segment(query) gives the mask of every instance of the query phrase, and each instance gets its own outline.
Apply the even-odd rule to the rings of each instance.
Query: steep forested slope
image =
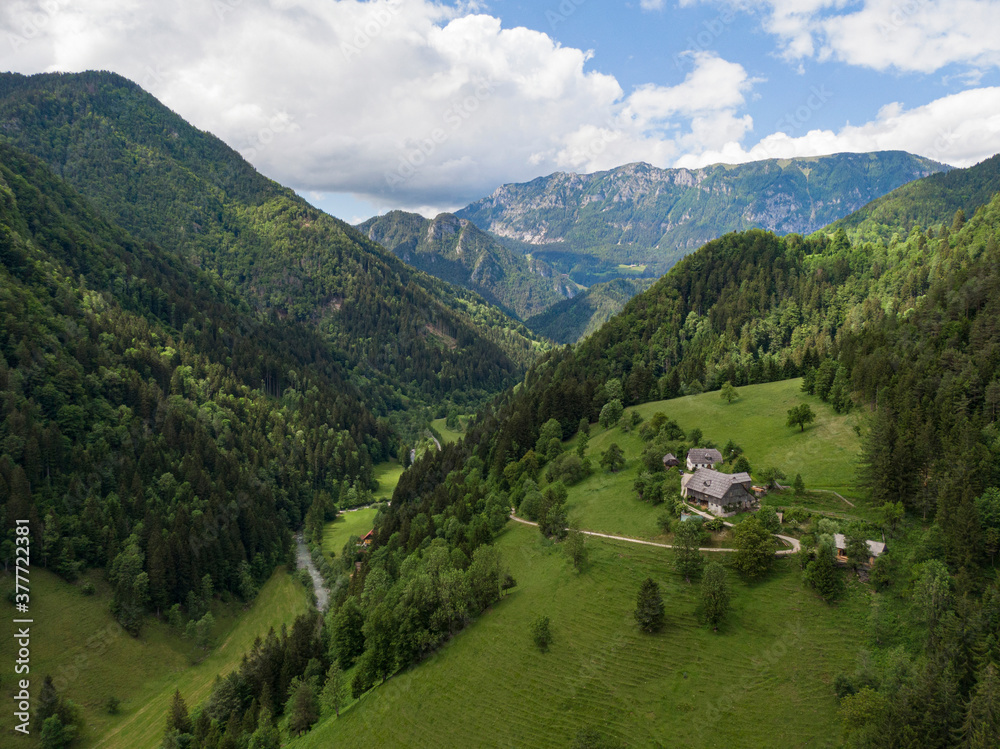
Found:
[[[248,597],[285,555],[293,529],[314,503],[324,509],[352,486],[372,487],[371,464],[397,452],[396,438],[363,406],[343,364],[333,359],[318,333],[291,321],[261,322],[250,307],[219,281],[163,248],[135,239],[105,219],[38,160],[0,142],[0,499],[3,503],[5,564],[13,557],[13,519],[30,519],[34,561],[71,579],[88,566],[108,566],[115,589],[116,612],[127,627],[137,628],[146,602],[158,610],[201,594],[207,574],[214,588]]]
[[[772,230],[780,234],[812,232],[911,180],[950,168],[944,165],[902,152],[878,152],[756,162],[742,165],[714,165],[699,169],[658,169],[642,162],[587,175],[558,173],[523,184],[504,185],[488,197],[466,207],[456,214],[497,235],[517,241],[517,245],[585,284],[627,276],[637,270],[620,265],[639,265],[646,276],[658,277],[684,255],[726,232],[756,227]]]
[[[511,251],[490,235],[480,230],[470,222],[450,214],[442,214],[431,220],[418,215],[399,211],[394,211],[369,219],[357,228],[370,239],[381,244],[407,263],[433,276],[479,293],[488,301],[522,319],[542,311],[577,291],[579,287],[544,263]]]
[[[621,310],[627,301],[651,285],[653,279],[616,279],[608,282],[596,284],[579,293],[571,299],[564,300],[526,320],[525,324],[535,332],[558,343],[574,343],[590,335]]]
[[[474,402],[512,383],[535,356],[537,344],[526,329],[484,304],[480,298],[413,270],[348,225],[314,209],[289,190],[266,179],[221,141],[192,127],[136,85],[110,73],[31,75],[0,74],[0,136],[41,158],[111,218],[139,238],[176,252],[240,291],[252,306],[280,318],[313,323],[343,356],[356,383],[363,385],[374,407],[383,411],[401,405],[400,396]]]

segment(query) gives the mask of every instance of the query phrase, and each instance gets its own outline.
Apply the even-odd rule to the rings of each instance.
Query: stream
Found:
[[[329,604],[329,592],[325,585],[322,577],[315,565],[312,559],[307,546],[305,542],[303,532],[296,533],[297,553],[297,567],[300,569],[307,569],[312,579],[316,597],[317,607],[319,611],[323,612]]]

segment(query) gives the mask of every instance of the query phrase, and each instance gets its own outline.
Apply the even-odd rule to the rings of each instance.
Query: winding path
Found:
[[[591,531],[580,530],[579,533],[590,536],[668,549],[674,548],[674,545]],[[800,542],[792,537],[774,534],[778,538],[792,547],[776,551],[776,555],[787,555],[795,553],[800,550]],[[737,550],[730,548],[700,547],[698,551],[713,552],[734,552]],[[514,521],[537,528],[538,523],[517,517],[512,510],[510,517]],[[714,517],[695,509],[688,507],[694,512],[705,517],[712,518]],[[732,527],[732,523],[724,523],[727,527]]]

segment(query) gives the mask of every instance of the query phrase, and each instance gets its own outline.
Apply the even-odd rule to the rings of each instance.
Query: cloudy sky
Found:
[[[264,172],[337,216],[354,221],[391,208],[418,210],[428,215],[465,205],[507,182],[519,182],[560,170],[589,172],[639,160],[666,168],[849,151],[903,149],[957,166],[970,165],[1000,150],[1000,1],[980,0],[569,0],[454,2],[408,0],[2,0],[0,23],[0,68],[24,73],[111,69],[139,83],[192,123],[219,136]]]

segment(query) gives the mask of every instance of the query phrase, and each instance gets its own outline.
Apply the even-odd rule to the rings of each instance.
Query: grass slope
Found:
[[[535,529],[511,523],[497,543],[519,584],[515,590],[434,656],[366,695],[338,718],[327,717],[305,736],[288,744],[292,748],[395,746],[402,747],[467,746],[567,747],[579,729],[593,727],[632,746],[711,747],[719,746],[790,747],[835,747],[840,731],[832,682],[835,674],[852,666],[866,605],[866,594],[854,583],[838,607],[832,608],[804,589],[792,561],[780,561],[768,579],[750,588],[733,578],[733,611],[718,633],[698,623],[694,614],[699,586],[686,584],[673,572],[671,552],[619,542],[589,539],[590,562],[581,574],[574,571],[560,548],[542,540]],[[661,635],[641,635],[632,617],[638,585],[648,575],[660,583],[667,609],[667,627]],[[554,644],[544,655],[532,645],[528,627],[539,614],[551,616]]]
[[[446,426],[446,418],[432,420],[432,428],[436,431],[440,438],[442,444],[450,444],[456,442],[465,436],[465,432],[451,429]],[[464,421],[468,417],[459,417]]]
[[[731,404],[725,403],[717,392],[647,403],[634,407],[646,420],[659,410],[671,417],[687,432],[700,427],[705,437],[721,447],[730,439],[741,445],[752,467],[757,470],[776,465],[791,479],[800,472],[808,489],[834,489],[847,496],[856,497],[855,462],[860,451],[860,441],[853,429],[854,416],[836,414],[830,406],[819,399],[801,392],[801,378],[738,388],[739,398]],[[635,430],[625,433],[618,427],[607,431],[591,424],[591,439],[586,453],[594,463],[595,473],[570,489],[567,505],[569,521],[584,529],[648,539],[659,538],[656,520],[664,509],[638,500],[631,485],[642,469],[638,459],[646,445]],[[624,450],[628,461],[625,469],[615,474],[607,474],[599,468],[600,456],[614,441]],[[816,420],[803,431],[786,426],[787,410],[801,402],[807,402],[816,414]],[[791,503],[824,511],[852,509],[832,495],[818,494],[796,499]],[[789,501],[783,493],[770,498],[784,504]],[[575,439],[566,448],[575,449]]]
[[[250,609],[244,613],[238,604],[215,605],[217,648],[201,663],[191,667],[192,645],[163,624],[150,619],[138,640],[122,632],[108,612],[110,588],[96,575],[92,578],[99,592],[88,598],[76,587],[39,568],[34,568],[31,580],[31,615],[32,619],[31,670],[32,695],[38,695],[44,675],[52,675],[58,691],[79,705],[86,724],[74,747],[119,747],[131,749],[159,747],[170,697],[178,687],[191,707],[206,698],[216,674],[224,674],[236,666],[257,635],[265,635],[269,627],[291,621],[307,607],[305,591],[280,568],[264,586]],[[14,662],[11,616],[6,615],[0,657],[6,665]],[[110,695],[122,700],[120,715],[111,716],[104,709],[104,702]],[[0,735],[10,736],[13,718],[9,710],[0,714]],[[32,725],[32,738],[18,741],[17,746],[37,746],[41,726]],[[0,696],[11,703],[13,680],[5,677]],[[14,584],[9,576],[4,576],[4,586]]]
[[[142,707],[134,711],[128,710],[100,737],[95,746],[110,749],[153,749],[160,745],[171,697],[176,689],[180,690],[189,707],[193,708],[208,698],[216,675],[223,676],[239,665],[243,656],[251,647],[256,637],[265,635],[272,626],[278,631],[283,623],[290,623],[309,608],[305,590],[280,567],[261,590],[250,609],[218,638],[219,645],[199,664],[167,673],[159,679],[143,685],[129,702]],[[125,671],[125,661],[116,664]]]
[[[390,500],[401,475],[404,471],[402,466],[396,459],[373,465],[373,475],[378,484],[378,488],[373,495],[376,501],[385,500]]]
[[[323,552],[332,555],[339,555],[348,539],[352,536],[362,537],[372,529],[377,508],[371,507],[342,513],[334,520],[324,525],[323,544]]]

